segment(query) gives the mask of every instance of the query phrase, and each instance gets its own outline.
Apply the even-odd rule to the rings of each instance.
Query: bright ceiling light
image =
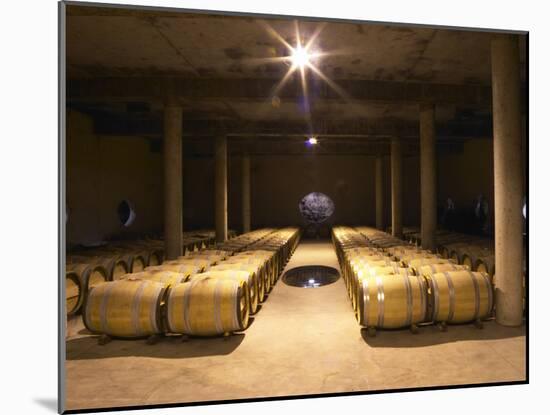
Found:
[[[292,52],[291,61],[292,59],[293,66],[303,68],[309,63],[310,56],[306,49],[301,47],[302,46],[297,46]]]
[[[308,139],[308,143],[311,145],[315,145],[319,143],[318,142],[317,138],[313,137],[311,137]]]

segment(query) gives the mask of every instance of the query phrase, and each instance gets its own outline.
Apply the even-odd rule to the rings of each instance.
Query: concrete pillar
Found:
[[[250,156],[244,153],[242,161],[242,211],[243,233],[250,232],[251,228],[251,196],[250,192],[251,187],[250,178]]]
[[[393,137],[391,143],[391,190],[392,224],[392,235],[398,237],[402,237],[402,145],[400,139],[396,137]]]
[[[375,168],[375,188],[376,210],[376,228],[382,231],[384,227],[383,218],[384,197],[383,186],[383,158],[380,154],[376,157]]]
[[[215,147],[215,220],[216,242],[223,242],[227,240],[228,230],[228,219],[227,196],[227,139],[225,135],[216,138]]]
[[[505,326],[517,326],[522,324],[522,262],[523,258],[522,219],[523,180],[521,146],[520,76],[518,37],[514,35],[495,35],[491,45],[493,121],[494,147],[495,237],[496,322]]]
[[[182,108],[175,105],[169,104],[164,107],[164,224],[164,233],[165,253],[166,259],[175,259],[182,254],[182,215],[183,204],[182,199]]]
[[[435,234],[437,226],[437,193],[436,170],[436,146],[435,123],[435,109],[433,104],[420,104],[420,164],[421,186],[421,234],[422,248],[435,251]]]

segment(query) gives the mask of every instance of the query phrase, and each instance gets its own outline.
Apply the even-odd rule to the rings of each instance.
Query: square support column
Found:
[[[228,232],[228,218],[227,195],[227,139],[225,135],[216,137],[215,148],[215,222],[216,242],[223,242],[227,240]]]
[[[396,237],[402,237],[402,155],[402,146],[401,141],[398,137],[393,137],[391,143],[391,192],[392,214],[392,235]]]
[[[376,157],[375,168],[375,182],[376,216],[376,228],[383,231],[384,225],[384,206],[383,175],[383,156],[379,155]]]
[[[165,254],[166,259],[174,259],[181,255],[183,250],[182,241],[183,223],[182,178],[182,108],[171,104],[167,104],[164,109],[164,232]]]
[[[519,40],[516,35],[494,35],[491,45],[493,115],[494,153],[495,228],[495,273],[496,297],[496,322],[505,326],[518,326],[522,324],[523,317],[522,294],[523,260],[523,227],[522,208],[524,191],[523,184],[521,133]]]
[[[437,205],[436,172],[436,146],[435,123],[435,108],[433,104],[420,104],[420,165],[421,187],[421,240],[422,248],[428,250],[435,251],[435,236],[437,225]]]
[[[250,164],[250,157],[248,154],[244,154],[242,160],[242,213],[243,233],[250,232],[251,228],[251,199]]]

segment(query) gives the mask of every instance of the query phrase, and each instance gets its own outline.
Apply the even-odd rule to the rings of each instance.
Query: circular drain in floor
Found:
[[[288,285],[296,287],[309,288],[315,288],[336,282],[339,278],[339,273],[337,269],[326,266],[302,266],[291,269],[284,274],[283,278],[283,282]]]

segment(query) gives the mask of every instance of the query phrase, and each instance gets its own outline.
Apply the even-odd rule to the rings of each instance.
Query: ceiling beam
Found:
[[[187,120],[183,120],[183,136],[188,137],[208,137],[224,134],[235,137],[305,137],[311,134],[321,137],[346,137],[385,138],[393,136],[419,138],[419,126],[417,122],[411,122],[393,119],[371,120],[364,119],[354,120],[322,120],[316,124],[315,131],[309,131],[306,122],[292,122],[262,121],[250,122],[235,120],[220,121],[198,120]],[[161,137],[163,133],[162,120],[155,118],[138,118],[96,114],[94,118],[94,133],[100,135],[107,135],[130,136],[134,135],[156,137]],[[490,118],[482,120],[451,122],[436,125],[438,139],[453,138],[459,139],[492,137],[492,124]]]
[[[119,101],[146,100],[161,101],[167,96],[176,97],[183,102],[197,100],[240,99],[270,99],[279,80],[269,79],[203,79],[128,77],[126,78],[108,78],[68,79],[67,84],[67,98],[69,102],[90,101]],[[451,104],[489,107],[491,103],[491,87],[475,85],[461,85],[363,80],[347,81],[337,81],[337,85],[348,95],[344,98],[325,83],[311,78],[308,88],[311,99],[373,102],[388,103],[411,103],[428,101],[437,104]],[[302,98],[302,89],[299,79],[292,78],[277,94],[280,99],[296,100]]]

